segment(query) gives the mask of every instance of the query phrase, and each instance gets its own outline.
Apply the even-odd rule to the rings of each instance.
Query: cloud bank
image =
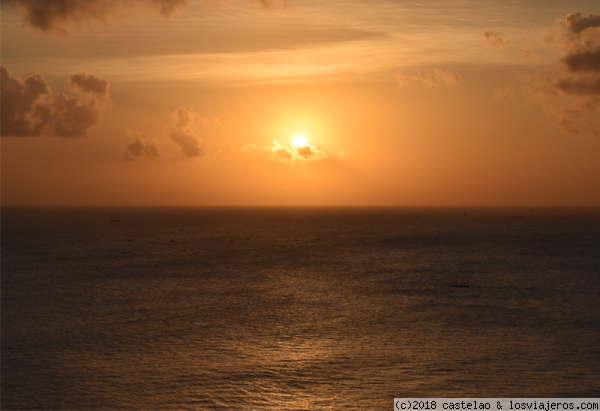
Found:
[[[84,137],[90,128],[100,122],[103,110],[112,103],[109,99],[109,81],[86,73],[72,75],[69,80],[69,85],[72,90],[80,95],[76,98],[71,98],[62,93],[53,96],[49,86],[40,74],[33,72],[27,72],[24,79],[13,76],[5,67],[1,65],[1,137],[34,137],[43,135],[65,137]]]
[[[396,79],[400,89],[413,86],[414,85],[419,85],[431,88],[454,88],[460,83],[460,76],[452,72],[439,69],[434,69],[434,70],[412,73],[407,75],[397,74]]]
[[[142,157],[155,158],[159,156],[159,153],[156,145],[152,138],[133,129],[128,129],[127,135],[134,138],[134,142],[127,145],[125,151],[121,157],[122,160],[129,161],[134,161]]]
[[[274,146],[267,149],[270,153],[270,157],[276,162],[291,163],[299,161],[317,161],[326,159],[329,156],[324,152],[309,144],[302,146],[298,146],[290,148],[281,146],[276,140],[273,140]]]
[[[204,148],[200,146],[201,141],[192,131],[191,127],[194,122],[197,115],[193,110],[188,111],[178,107],[171,117],[177,121],[174,127],[171,128],[170,138],[179,145],[184,155],[191,158],[195,157],[204,156],[206,153]]]
[[[188,0],[2,0],[2,4],[20,8],[23,15],[23,23],[34,29],[66,35],[69,27],[79,27],[90,22],[106,23],[111,19],[119,17],[126,11],[141,7],[155,11],[166,17],[170,16],[175,10],[186,5]]]

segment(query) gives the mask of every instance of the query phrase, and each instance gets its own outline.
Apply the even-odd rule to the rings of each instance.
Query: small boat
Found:
[[[469,286],[468,282],[464,282],[460,283],[459,282],[455,282],[451,285],[454,287],[469,287]]]

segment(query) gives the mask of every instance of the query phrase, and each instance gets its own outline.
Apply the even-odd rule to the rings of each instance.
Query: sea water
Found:
[[[2,208],[1,258],[2,409],[226,409],[245,410],[352,409],[391,410],[394,397],[600,397],[600,208],[268,208]]]

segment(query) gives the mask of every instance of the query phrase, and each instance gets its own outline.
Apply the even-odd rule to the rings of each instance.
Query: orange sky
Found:
[[[2,205],[600,205],[600,8],[595,0],[557,1],[368,1],[134,0],[125,7],[118,0],[99,0],[44,2],[2,0]],[[292,138],[303,135],[308,145],[293,147]],[[60,13],[51,4],[65,3]]]

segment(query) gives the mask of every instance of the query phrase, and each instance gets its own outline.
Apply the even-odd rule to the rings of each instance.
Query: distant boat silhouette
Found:
[[[464,282],[460,283],[459,282],[455,282],[451,285],[454,287],[469,287],[469,286],[468,282]]]

